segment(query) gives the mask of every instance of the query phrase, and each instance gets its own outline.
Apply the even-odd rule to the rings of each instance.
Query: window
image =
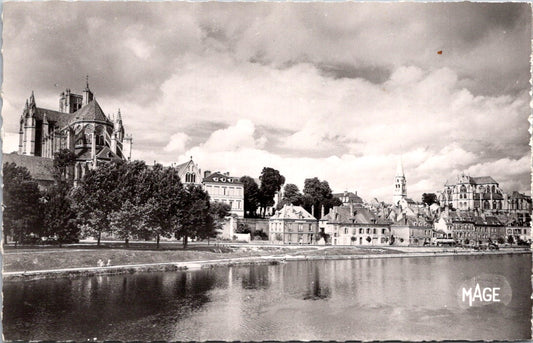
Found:
[[[345,232],[343,233],[348,234],[348,228],[345,228]]]
[[[373,230],[373,234],[376,234],[376,229],[374,228]]]
[[[363,234],[364,233],[364,229],[362,228],[360,228],[359,231],[360,234]]]

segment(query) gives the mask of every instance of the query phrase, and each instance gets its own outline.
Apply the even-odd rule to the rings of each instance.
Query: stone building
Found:
[[[315,244],[318,240],[318,223],[315,217],[313,216],[302,207],[290,204],[286,204],[283,208],[275,212],[269,219],[269,241],[273,243],[286,244]]]
[[[202,185],[202,175],[201,170],[198,166],[193,160],[191,155],[190,161],[180,164],[174,167],[178,170],[178,174],[182,183],[186,185],[189,184],[193,184]]]
[[[244,217],[244,184],[238,180],[240,178],[229,176],[229,173],[224,173],[216,172],[212,173],[209,171],[205,171],[203,181],[202,179],[202,184],[206,192],[210,195],[211,201],[221,202],[230,205],[231,209],[230,213],[235,215],[240,218]]]
[[[459,210],[473,210],[477,209],[485,211],[496,211],[506,209],[506,204],[504,200],[504,193],[500,188],[498,183],[490,176],[474,177],[469,176],[462,173],[457,179],[456,183],[450,183],[446,182],[444,189],[439,196],[440,203]]]
[[[366,208],[357,208],[353,206],[337,206],[332,208],[328,214],[321,217],[319,227],[320,232],[329,236],[328,243],[335,245],[387,245],[390,238],[390,222],[377,216],[373,212]]]
[[[113,117],[106,115],[96,100],[87,82],[86,86],[81,95],[73,93],[69,88],[60,94],[59,111],[38,107],[33,92],[27,101],[20,119],[18,155],[33,156],[36,164],[39,158],[53,159],[55,152],[67,149],[75,153],[76,160],[74,168],[68,172],[75,180],[82,177],[89,168],[95,167],[102,162],[124,159],[126,155],[124,147],[125,133],[120,110]]]
[[[419,246],[430,245],[435,235],[432,223],[429,222],[421,215],[410,216],[404,216],[398,219],[395,223],[391,225],[391,237],[390,239],[391,245],[406,246]]]

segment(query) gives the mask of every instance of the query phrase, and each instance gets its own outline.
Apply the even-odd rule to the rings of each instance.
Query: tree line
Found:
[[[339,198],[333,196],[329,183],[325,180],[321,181],[317,177],[305,179],[303,192],[294,184],[286,184],[283,188],[283,197],[277,204],[276,209],[278,210],[287,204],[291,204],[301,206],[307,211],[312,214],[318,219],[320,218],[322,206],[326,215],[332,207],[343,205]],[[274,200],[276,193],[280,192],[285,182],[285,177],[279,173],[276,169],[264,167],[259,178],[260,186],[251,176],[244,176],[239,179],[244,184],[244,209],[246,217],[265,217],[266,208],[276,205]]]
[[[77,241],[80,237],[91,236],[96,237],[99,246],[102,234],[111,234],[118,238],[123,239],[127,246],[131,239],[155,239],[159,248],[160,237],[182,239],[185,249],[190,238],[207,239],[216,236],[217,230],[221,228],[223,219],[229,215],[230,209],[229,205],[221,203],[211,203],[208,193],[199,185],[183,185],[175,168],[160,165],[148,166],[142,161],[120,161],[103,164],[94,169],[88,171],[75,187],[67,175],[69,168],[74,162],[74,155],[66,149],[54,155],[54,184],[42,192],[26,168],[10,163],[3,164],[4,182],[4,233],[12,238],[16,243],[35,242],[44,239],[62,244]]]

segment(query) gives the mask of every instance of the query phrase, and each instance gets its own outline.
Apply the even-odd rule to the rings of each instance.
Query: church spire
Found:
[[[396,176],[399,177],[405,177],[404,172],[402,160],[401,156],[397,163]]]

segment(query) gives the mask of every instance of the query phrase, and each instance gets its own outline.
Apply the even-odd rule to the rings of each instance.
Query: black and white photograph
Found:
[[[375,341],[526,341],[532,339],[531,170],[531,84],[532,8],[529,2],[361,2],[9,1],[2,3],[2,332],[4,341]]]

